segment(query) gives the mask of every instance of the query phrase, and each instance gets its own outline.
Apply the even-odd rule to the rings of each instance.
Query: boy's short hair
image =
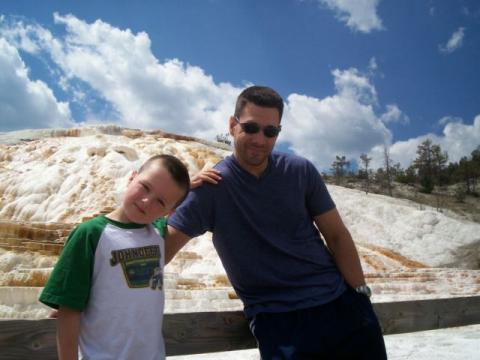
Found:
[[[152,163],[156,161],[160,161],[165,168],[169,173],[177,184],[184,192],[184,196],[176,203],[175,207],[181,204],[187,196],[190,188],[190,179],[187,167],[176,157],[171,155],[163,154],[153,156],[143,163],[143,164],[137,172],[140,173],[149,167]]]
[[[272,88],[264,86],[252,86],[247,88],[241,92],[237,99],[234,116],[239,118],[241,114],[247,103],[252,103],[258,106],[265,107],[276,108],[278,111],[280,121],[282,117],[284,105],[282,97],[274,90]]]

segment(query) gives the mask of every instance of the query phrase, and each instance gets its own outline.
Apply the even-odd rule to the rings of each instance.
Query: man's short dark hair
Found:
[[[265,107],[276,108],[279,113],[279,119],[281,120],[283,113],[283,109],[284,105],[282,97],[274,90],[272,88],[263,86],[251,86],[242,91],[237,99],[234,116],[239,118],[241,114],[247,103],[252,103],[258,106]]]
[[[157,161],[161,161],[162,164],[172,177],[173,179],[182,190],[184,190],[184,196],[177,202],[176,206],[181,204],[188,194],[190,187],[190,179],[187,167],[176,157],[171,155],[163,154],[153,156],[146,161],[139,169],[138,173],[140,173],[149,167],[151,163]]]

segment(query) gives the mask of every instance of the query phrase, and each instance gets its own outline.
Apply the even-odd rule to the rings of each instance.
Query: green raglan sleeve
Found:
[[[166,232],[166,230],[167,220],[165,216],[154,221],[153,224],[158,230],[161,236],[164,237]]]
[[[81,311],[84,310],[88,302],[91,286],[95,252],[99,240],[105,226],[100,218],[95,218],[78,226],[72,231],[67,240],[59,258],[40,296],[39,301],[51,307],[56,308],[63,306]]]

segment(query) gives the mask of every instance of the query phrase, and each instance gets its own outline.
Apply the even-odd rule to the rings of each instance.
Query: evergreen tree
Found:
[[[433,191],[435,184],[440,184],[441,182],[440,175],[448,160],[448,156],[446,152],[442,152],[440,145],[433,144],[431,140],[427,139],[417,147],[417,157],[414,161],[413,165],[417,171],[421,186],[421,192],[430,193]]]
[[[340,156],[336,155],[336,159],[332,164],[332,169],[334,173],[336,182],[336,185],[340,183],[345,174],[345,167],[349,167],[349,161],[347,161],[345,156]]]
[[[478,180],[480,176],[480,146],[471,153],[471,159],[464,157],[461,158],[455,170],[455,174],[457,178],[465,183],[466,192],[469,194],[476,194],[476,187]]]
[[[471,154],[472,157],[471,162],[472,160],[472,164],[473,172],[472,170],[473,175],[472,184],[473,187],[472,192],[475,195],[477,195],[476,187],[478,180],[480,177],[480,144]]]
[[[406,184],[415,184],[415,183],[417,179],[416,174],[416,170],[414,166],[410,165],[407,169],[403,170],[400,170],[396,175],[396,180],[401,183]]]

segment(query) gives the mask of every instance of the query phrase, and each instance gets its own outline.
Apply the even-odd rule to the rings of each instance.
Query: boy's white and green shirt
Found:
[[[151,225],[128,224],[116,222],[104,216],[100,216],[76,226],[70,235],[55,267],[40,297],[41,302],[55,308],[63,306],[81,311],[81,317],[79,343],[79,359],[165,359],[165,354],[162,333],[162,324],[164,305],[163,276],[164,258],[164,238],[165,220],[161,219]]]

